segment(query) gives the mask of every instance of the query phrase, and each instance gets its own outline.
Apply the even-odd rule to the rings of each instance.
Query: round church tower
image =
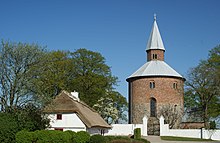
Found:
[[[129,123],[137,124],[141,124],[144,116],[150,117],[154,117],[159,118],[159,113],[160,109],[165,105],[173,106],[175,108],[179,109],[183,108],[183,104],[184,100],[183,97],[184,93],[183,88],[185,79],[178,73],[173,69],[166,63],[164,61],[164,57],[165,49],[163,43],[157,24],[155,16],[151,33],[148,42],[146,50],[147,54],[147,62],[135,72],[125,80],[129,83]]]

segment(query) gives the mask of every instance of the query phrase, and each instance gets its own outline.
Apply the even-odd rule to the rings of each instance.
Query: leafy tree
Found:
[[[112,98],[110,97],[102,97],[96,102],[98,103],[94,104],[93,108],[96,109],[96,110],[108,124],[112,124],[112,123],[116,122],[116,121],[118,118],[118,111],[116,107],[114,107],[114,103]]]
[[[197,67],[191,69],[188,75],[188,79],[186,83],[185,105],[189,112],[190,113],[202,115],[202,119],[205,123],[205,127],[209,129],[209,121],[211,117],[216,117],[220,115],[220,85],[220,73],[220,46],[216,47],[210,51],[209,55],[208,60],[205,60],[201,61]]]
[[[120,93],[115,91],[111,91],[106,93],[107,96],[102,97],[98,100],[96,104],[93,105],[93,108],[105,119],[107,123],[111,124],[114,123],[125,122],[127,121],[127,117],[125,112],[127,112],[127,102],[125,97],[120,94]]]
[[[112,99],[113,101],[113,105],[118,111],[118,117],[115,121],[115,123],[127,122],[127,114],[126,114],[128,110],[128,104],[126,98],[119,93],[120,92],[115,91],[111,91],[109,94],[109,95]]]
[[[71,90],[75,90],[79,92],[80,94],[80,98],[91,107],[101,98],[99,97],[104,97],[106,92],[112,90],[114,84],[115,85],[116,85],[117,79],[116,77],[112,76],[111,72],[110,67],[105,64],[105,59],[100,53],[91,51],[84,49],[79,49],[72,53],[71,54],[71,58],[73,63],[73,67],[74,69],[72,83],[69,87],[68,89]]]
[[[19,130],[18,125],[16,119],[16,118],[13,114],[5,113],[0,113],[0,142],[3,143],[15,143],[15,136],[16,132],[20,131]]]
[[[0,47],[0,98],[1,110],[4,111],[12,110],[17,107],[21,105],[25,104],[33,100],[32,96],[34,96],[29,90],[29,84],[33,77],[30,71],[30,70],[34,65],[38,64],[42,56],[44,49],[35,44],[29,45],[31,44],[16,43],[6,42],[2,41]]]
[[[24,130],[24,129],[29,131],[42,130],[47,129],[45,128],[49,127],[49,121],[43,113],[42,109],[31,103],[28,104],[18,108],[14,111],[13,111],[9,114],[13,114],[16,118],[16,122],[18,123],[18,129],[20,130]]]
[[[44,117],[41,110],[37,107],[32,104],[29,104],[22,107],[17,108],[16,110],[5,113],[0,113],[0,142],[3,143],[14,143],[15,141],[15,137],[16,133],[22,130],[31,131],[39,130],[43,130],[49,126],[49,120],[45,118]]]
[[[53,97],[59,94],[62,90],[66,90],[71,83],[73,79],[72,75],[73,71],[72,72],[73,66],[68,52],[60,51],[51,51],[53,52],[49,52],[45,53],[41,60],[41,63],[37,65],[32,68],[32,75],[37,78],[35,78],[31,83],[33,88],[32,89],[36,94],[40,95],[41,103],[48,103],[52,98]]]
[[[183,114],[183,109],[182,109],[177,106],[169,104],[165,105],[164,105],[160,107],[159,111],[158,115],[159,114],[160,117],[162,115],[163,116],[166,123],[169,124],[169,128],[178,128],[179,124],[181,121]]]

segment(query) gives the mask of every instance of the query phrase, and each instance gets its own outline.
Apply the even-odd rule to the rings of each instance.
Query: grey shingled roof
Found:
[[[146,63],[130,76],[129,75],[128,79],[135,77],[154,76],[169,76],[174,77],[183,78],[183,77],[167,64],[163,61],[155,60],[152,61],[150,61]]]

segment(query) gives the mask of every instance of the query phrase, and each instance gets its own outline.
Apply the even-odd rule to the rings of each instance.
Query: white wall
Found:
[[[164,124],[164,118],[162,115],[160,118],[160,136],[171,136],[184,137],[201,138],[201,136],[202,134],[202,138],[206,139],[210,139],[211,138],[213,140],[220,140],[220,130],[208,130],[202,129],[204,130],[198,129],[169,129],[169,125],[168,124]]]
[[[131,134],[132,135],[133,134],[134,126],[133,124],[113,124],[112,127],[113,128],[107,131],[109,132],[104,134],[106,135],[130,135]]]
[[[132,135],[134,134],[134,129],[136,128],[140,128],[141,130],[141,135],[143,136],[147,136],[147,122],[148,118],[145,116],[143,119],[143,124],[114,124],[112,125],[112,129],[108,130],[108,132],[104,134],[107,135],[125,135],[123,136]]]
[[[66,113],[62,114],[62,120],[57,120],[56,117],[57,114],[49,114],[48,117],[50,119],[50,123],[51,127],[50,129],[59,128],[63,128],[64,131],[69,130],[76,131],[74,132],[81,131],[86,131],[86,127],[82,121],[80,119],[75,113]]]

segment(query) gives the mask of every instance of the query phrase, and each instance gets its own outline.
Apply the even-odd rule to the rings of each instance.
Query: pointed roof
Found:
[[[93,109],[86,104],[80,101],[78,101],[69,93],[65,91],[62,91],[49,105],[45,107],[44,112],[47,113],[76,113],[78,116],[82,121],[88,128],[96,127],[107,128],[111,128],[111,126],[107,124],[103,118]]]
[[[157,61],[150,61],[146,63],[130,76],[129,76],[127,80],[134,77],[138,77],[155,76],[163,76],[172,77],[183,78],[183,77],[167,64],[163,61],[155,60]]]
[[[161,50],[165,50],[162,39],[160,34],[159,29],[157,25],[156,19],[156,15],[154,15],[154,21],[151,33],[149,38],[148,41],[147,45],[146,50],[157,49]]]

